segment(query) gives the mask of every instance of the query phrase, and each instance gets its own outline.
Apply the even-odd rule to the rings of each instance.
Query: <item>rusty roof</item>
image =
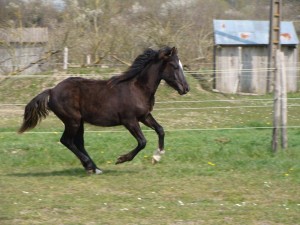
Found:
[[[48,42],[48,29],[46,28],[17,28],[15,29],[11,28],[7,28],[9,29],[0,29],[0,44],[1,42],[14,43],[43,43]]]
[[[213,22],[214,28],[215,45],[268,45],[269,41],[269,21],[261,21],[239,20],[214,20]],[[285,21],[281,21],[281,30],[280,41],[282,45],[295,45],[299,44],[299,40],[293,24],[293,22]]]

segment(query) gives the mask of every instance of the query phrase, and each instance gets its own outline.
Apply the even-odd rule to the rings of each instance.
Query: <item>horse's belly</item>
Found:
[[[111,126],[115,126],[120,125],[120,122],[118,117],[111,114],[108,116],[99,116],[95,117],[91,116],[86,116],[83,118],[85,122],[89,123],[93,125],[107,127]]]

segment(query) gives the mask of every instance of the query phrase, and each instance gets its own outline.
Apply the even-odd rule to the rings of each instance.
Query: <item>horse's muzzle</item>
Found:
[[[185,84],[181,84],[179,89],[178,92],[181,96],[182,95],[187,94],[190,90],[190,88],[188,84],[187,83]]]

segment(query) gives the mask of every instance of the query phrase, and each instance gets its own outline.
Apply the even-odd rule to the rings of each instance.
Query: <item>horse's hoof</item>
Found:
[[[96,167],[95,174],[99,175],[97,174],[103,174],[103,171],[97,168]]]
[[[102,174],[103,172],[103,171],[97,168],[95,170],[93,169],[86,170],[86,171],[88,175],[96,174],[99,175],[97,174]]]
[[[127,161],[128,161],[126,156],[125,155],[121,155],[123,156],[120,156],[117,160],[115,164],[117,164],[115,165],[123,163]]]
[[[119,158],[118,158],[115,164],[118,165],[116,164],[120,164],[124,162],[124,161]]]
[[[154,165],[158,162],[153,156],[152,161],[153,166]]]
[[[162,155],[166,153],[165,152],[164,150],[157,149],[154,153],[152,159],[152,163],[153,165],[157,163],[161,160]]]
[[[86,170],[86,173],[89,175],[95,174],[94,173],[93,169],[89,169],[91,170]]]

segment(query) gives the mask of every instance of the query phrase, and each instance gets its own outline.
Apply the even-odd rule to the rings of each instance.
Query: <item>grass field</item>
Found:
[[[59,141],[63,126],[57,118],[51,115],[31,132],[20,135],[15,133],[20,124],[24,106],[11,106],[10,103],[25,103],[43,89],[56,83],[58,79],[48,78],[8,79],[0,83],[1,102],[0,119],[0,224],[130,224],[253,224],[257,225],[290,224],[300,224],[300,128],[288,128],[289,149],[273,154],[271,150],[271,129],[266,128],[272,126],[272,96],[227,96],[202,91],[197,81],[188,77],[193,90],[186,96],[179,96],[172,90],[162,85],[158,93],[154,115],[166,130],[166,153],[161,162],[155,165],[151,165],[151,157],[158,144],[155,132],[143,127],[148,142],[147,147],[131,162],[119,165],[114,165],[118,156],[129,151],[137,144],[127,131],[121,127],[103,129],[87,125],[85,135],[86,147],[99,167],[104,170],[104,174],[88,176],[82,168],[79,162]],[[289,107],[289,126],[300,126],[298,107]],[[296,105],[300,93],[289,95],[289,103]],[[175,101],[190,101],[183,103],[173,102],[165,103],[170,100]],[[189,102],[200,100],[204,102]]]

